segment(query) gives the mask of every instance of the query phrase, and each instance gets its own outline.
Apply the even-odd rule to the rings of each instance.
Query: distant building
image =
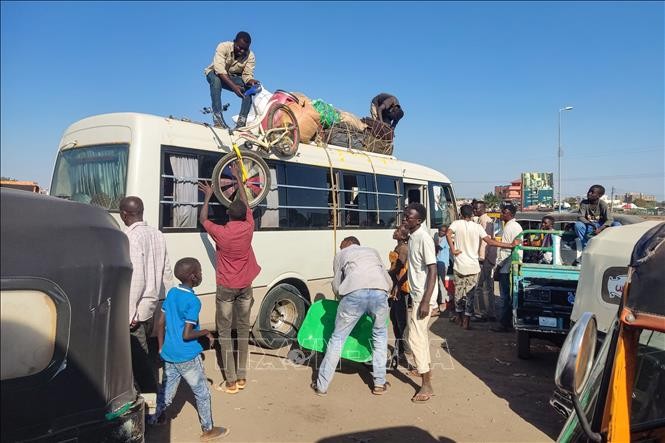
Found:
[[[657,201],[655,195],[649,195],[641,193],[633,192],[629,192],[624,195],[624,202],[627,203],[632,203],[636,200],[641,199],[648,202],[653,202]]]
[[[516,203],[521,204],[522,200],[522,182],[521,178],[513,181],[512,180],[510,185],[500,186],[495,186],[495,195],[502,201],[511,201]]]
[[[0,180],[0,187],[4,187],[16,189],[23,190],[31,192],[40,193],[40,189],[39,185],[35,182],[31,181],[26,181],[4,180]]]

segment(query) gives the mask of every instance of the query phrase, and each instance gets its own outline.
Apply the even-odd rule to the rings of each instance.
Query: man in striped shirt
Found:
[[[130,196],[122,199],[119,206],[121,219],[126,226],[124,231],[129,241],[129,249],[133,270],[130,287],[129,302],[129,318],[130,338],[132,357],[132,367],[135,381],[141,393],[157,393],[157,372],[149,357],[148,340],[152,334],[153,322],[153,315],[159,300],[164,298],[165,289],[172,287],[173,275],[166,250],[166,244],[162,233],[157,229],[148,225],[143,219],[143,213],[144,207],[141,198]]]

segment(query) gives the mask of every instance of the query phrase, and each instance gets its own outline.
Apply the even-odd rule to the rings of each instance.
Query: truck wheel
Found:
[[[254,340],[259,346],[270,349],[277,349],[285,346],[296,340],[298,330],[303,322],[307,308],[304,297],[296,287],[285,283],[281,283],[272,288],[263,300],[253,331]]]
[[[530,337],[528,331],[518,330],[517,333],[517,352],[518,358],[523,359],[528,359],[531,357],[530,350]]]

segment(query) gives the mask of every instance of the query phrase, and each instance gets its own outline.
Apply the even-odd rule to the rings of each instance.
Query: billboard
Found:
[[[553,197],[553,173],[541,172],[529,172],[521,174],[522,184],[522,207],[525,208],[542,205],[541,206],[553,207],[554,202]]]

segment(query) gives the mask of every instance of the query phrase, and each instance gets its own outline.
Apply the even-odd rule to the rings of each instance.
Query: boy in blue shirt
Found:
[[[158,339],[161,358],[164,362],[163,384],[155,415],[157,423],[163,423],[165,419],[164,411],[171,403],[176,393],[181,378],[185,379],[195,395],[197,410],[203,432],[200,437],[200,441],[209,441],[228,435],[229,428],[213,427],[210,393],[200,354],[203,350],[197,339],[206,336],[212,344],[215,340],[207,329],[200,330],[198,321],[201,303],[192,289],[201,283],[202,279],[201,265],[197,259],[188,257],[180,260],[175,265],[174,274],[182,284],[169,290],[163,305],[158,325]]]

